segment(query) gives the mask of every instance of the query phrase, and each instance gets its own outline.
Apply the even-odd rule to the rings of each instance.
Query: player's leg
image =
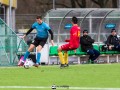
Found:
[[[34,49],[35,45],[31,44],[29,48],[24,55],[24,57],[22,61],[19,66],[23,66],[24,64],[24,63],[28,57],[31,51]]]
[[[24,56],[23,61],[21,64],[21,66],[24,65],[25,60],[27,59],[30,53],[33,49],[39,45],[39,41],[37,37],[36,37],[32,43],[31,44],[28,50],[28,52],[27,50]]]
[[[39,39],[39,45],[37,47],[37,51],[36,64],[33,66],[38,67],[40,63],[41,54],[41,51],[47,41],[47,38],[41,38],[43,39]]]
[[[118,46],[114,46],[113,50],[114,48],[116,51],[120,51],[120,45],[116,45]]]
[[[64,66],[65,63],[64,58],[62,51],[62,48],[60,46],[58,49],[58,54],[61,64],[61,66]]]
[[[91,59],[94,61],[99,57],[100,53],[98,50],[93,49],[94,53],[94,57]]]
[[[37,55],[36,60],[36,64],[39,64],[40,62],[41,54],[42,46],[40,44],[37,48]]]
[[[88,63],[93,63],[94,52],[93,49],[89,49],[88,51],[87,49],[87,54],[90,55],[89,58]]]
[[[35,47],[35,45],[31,44],[28,50],[28,52],[27,50],[24,56],[23,61],[27,60],[26,59],[26,57],[27,59],[30,53]]]
[[[65,59],[63,55],[62,51],[68,51],[69,49],[69,44],[67,44],[60,46],[58,49],[58,53],[61,64],[62,67],[63,65],[63,68],[68,60],[67,52],[65,55],[67,60],[66,61],[65,63]]]
[[[68,66],[68,52],[66,50],[64,53],[64,58],[66,66]]]
[[[74,50],[75,53],[77,48],[75,47],[70,47],[75,45],[68,45],[70,44],[66,45],[66,51],[64,53],[65,67],[68,67],[69,66],[68,62],[69,64],[68,57],[68,51],[70,50]]]

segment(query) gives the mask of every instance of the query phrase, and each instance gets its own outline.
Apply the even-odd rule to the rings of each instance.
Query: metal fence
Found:
[[[18,58],[17,52],[18,54],[18,52],[22,52],[27,50],[27,46],[25,42],[23,41],[25,40],[20,39],[16,34],[13,30],[12,32],[12,29],[9,28],[5,22],[1,19],[0,20],[0,66],[7,65],[16,65],[19,59]]]

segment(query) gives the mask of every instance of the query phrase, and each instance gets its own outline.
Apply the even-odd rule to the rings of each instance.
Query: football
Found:
[[[32,59],[28,58],[28,60],[27,58],[24,64],[24,68],[27,69],[28,69],[34,65],[34,61],[33,63]]]
[[[26,61],[24,64],[24,68],[27,69],[29,69],[30,68],[29,61]]]

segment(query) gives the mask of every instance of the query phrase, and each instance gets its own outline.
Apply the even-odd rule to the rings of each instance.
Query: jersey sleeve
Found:
[[[35,29],[36,24],[34,24],[36,23],[32,24],[31,28]]]
[[[52,30],[51,29],[48,24],[45,24],[45,28],[48,30]]]

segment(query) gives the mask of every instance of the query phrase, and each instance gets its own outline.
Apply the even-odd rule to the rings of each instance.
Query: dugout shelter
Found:
[[[65,43],[64,40],[68,38],[69,38],[69,32],[71,25],[71,19],[74,15],[75,16],[78,18],[78,24],[81,28],[81,36],[83,31],[84,30],[88,30],[90,36],[94,39],[95,39],[95,45],[99,45],[99,46],[103,44],[107,39],[107,38],[111,32],[111,29],[115,28],[117,32],[118,36],[120,32],[120,10],[118,9],[98,8],[86,8],[82,9],[80,8],[70,9],[72,8],[67,9],[61,8],[63,9],[58,8],[57,9],[53,9],[47,12],[44,18],[45,22],[47,22],[51,27],[53,31],[55,36],[54,37],[54,41],[56,45],[56,47],[61,45]],[[116,56],[112,54],[114,56],[105,55],[99,59],[108,62],[119,62],[119,57],[118,52],[117,56]],[[75,60],[79,60],[77,59],[72,59]],[[81,57],[80,55],[78,58]],[[51,62],[51,58],[50,61],[48,62]],[[99,50],[99,47],[98,48]],[[70,61],[70,58],[69,59]]]

